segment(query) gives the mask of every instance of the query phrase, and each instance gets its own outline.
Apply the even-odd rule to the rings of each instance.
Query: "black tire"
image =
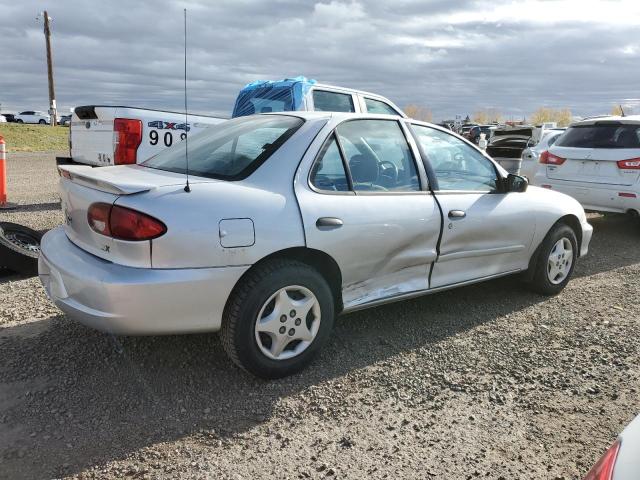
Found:
[[[38,273],[38,258],[40,250],[41,233],[24,226],[18,224],[7,222],[0,222],[0,267],[5,267],[17,273],[28,276],[36,276]]]
[[[41,124],[46,124],[47,122],[45,120],[41,119],[38,123]]]
[[[234,289],[227,303],[223,316],[221,335],[223,347],[232,361],[245,370],[259,377],[270,379],[279,378],[294,374],[306,367],[329,337],[333,326],[335,314],[334,302],[330,287],[322,276],[313,268],[296,260],[274,259],[256,267],[245,276]],[[311,291],[316,298],[320,308],[320,325],[315,337],[305,350],[292,358],[279,360],[269,358],[261,351],[256,338],[255,326],[261,310],[271,296],[279,290],[292,285],[301,286]]]
[[[16,123],[18,123],[22,124],[23,122],[23,120],[19,119],[18,120],[17,118]]]
[[[555,295],[563,290],[570,280],[574,270],[578,254],[578,247],[576,235],[572,228],[564,224],[556,224],[551,229],[546,236],[541,245],[538,252],[537,260],[534,266],[534,270],[531,282],[529,284],[531,289],[536,292],[545,295]],[[548,272],[549,261],[549,257],[554,247],[561,239],[566,239],[571,243],[572,249],[572,255],[570,268],[564,279],[558,283],[554,283],[550,280]]]

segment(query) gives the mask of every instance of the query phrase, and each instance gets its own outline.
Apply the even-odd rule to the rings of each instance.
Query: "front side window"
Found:
[[[313,96],[314,110],[319,111],[342,112],[355,112],[354,104],[352,95],[322,90],[313,90]]]
[[[398,115],[399,113],[389,105],[385,102],[365,97],[364,99],[367,110],[369,113],[382,114]]]
[[[310,180],[311,184],[317,189],[325,191],[349,191],[349,186],[342,158],[334,135],[332,135],[329,140],[324,146],[311,171]]]
[[[336,130],[351,175],[354,191],[361,191],[398,192],[409,191],[420,191],[420,185],[414,160],[409,146],[400,126],[397,121],[365,119],[361,120],[347,121],[338,126]]]
[[[420,146],[432,168],[438,182],[438,189],[442,191],[494,191],[497,187],[497,174],[494,166],[491,161],[465,142],[450,134],[428,127],[417,125],[412,125],[412,129]]]
[[[226,180],[239,180],[249,175],[270,157],[305,122],[297,117],[277,115],[238,118],[208,128],[188,139],[189,173],[193,175]],[[186,173],[185,144],[182,142],[159,153],[141,164],[146,167],[178,173]]]

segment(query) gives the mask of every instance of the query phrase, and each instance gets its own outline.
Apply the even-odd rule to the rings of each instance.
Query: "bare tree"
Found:
[[[614,105],[611,110],[611,115],[616,116],[623,116],[625,112],[624,111],[621,105],[617,104],[619,105]]]
[[[556,122],[560,126],[566,126],[570,124],[572,119],[572,114],[570,110],[566,108],[562,109],[556,109],[548,107],[541,107],[534,111],[530,118],[532,124],[538,124],[550,122]]]
[[[473,117],[473,121],[479,124],[500,123],[503,121],[503,117],[502,113],[495,108],[485,108],[474,113]]]
[[[422,107],[414,104],[410,104],[404,107],[404,111],[409,117],[418,120],[429,122],[433,122],[433,116],[432,111],[428,108]]]

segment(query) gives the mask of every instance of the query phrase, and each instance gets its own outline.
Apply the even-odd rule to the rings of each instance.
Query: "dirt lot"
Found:
[[[301,375],[266,383],[237,370],[225,357],[216,334],[149,338],[115,338],[70,322],[49,303],[36,279],[0,277],[0,477],[9,479],[65,477],[96,478],[320,478],[579,479],[640,408],[639,290],[640,258],[640,228],[622,217],[591,217],[595,232],[590,255],[579,262],[575,278],[561,296],[546,298],[529,293],[509,278],[339,317],[331,342],[317,361]],[[14,155],[9,163],[14,199],[28,205],[19,211],[1,216],[42,230],[59,223],[52,156]]]

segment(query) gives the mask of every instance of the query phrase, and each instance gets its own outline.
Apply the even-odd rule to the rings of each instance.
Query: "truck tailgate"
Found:
[[[114,131],[113,124],[115,108],[111,107],[77,107],[73,113],[70,126],[71,156],[75,162],[98,166],[113,165],[114,147]]]

